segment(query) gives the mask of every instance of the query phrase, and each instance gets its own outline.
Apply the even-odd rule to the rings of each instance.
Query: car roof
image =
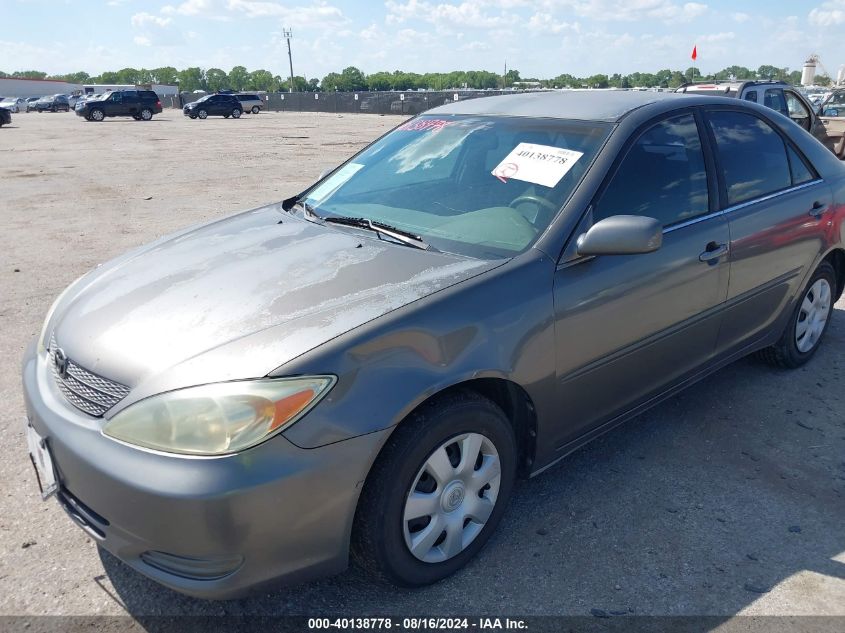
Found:
[[[645,91],[584,90],[586,91],[549,91],[487,97],[454,102],[429,110],[426,114],[466,114],[516,116],[616,122],[632,111],[654,103],[682,100],[689,105],[689,96],[680,94]]]

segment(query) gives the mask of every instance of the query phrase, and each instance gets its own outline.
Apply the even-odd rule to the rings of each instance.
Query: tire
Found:
[[[190,119],[195,120],[193,119],[197,119],[197,115],[190,115]]]
[[[197,113],[198,118],[203,120],[207,118],[208,114],[206,110],[202,109],[200,109]]]
[[[137,121],[140,121],[141,119],[142,118],[138,115],[132,115],[132,118]]]
[[[252,114],[259,114],[260,110],[260,107],[258,106],[253,106],[251,110]]]
[[[226,119],[227,119],[231,116],[229,114],[225,114],[222,116]]]
[[[140,111],[139,116],[140,116],[140,120],[146,121],[150,121],[153,117],[153,112],[149,108],[145,108]]]
[[[813,275],[800,295],[784,333],[776,344],[757,353],[759,357],[770,364],[787,368],[797,368],[808,362],[816,352],[830,322],[837,285],[836,275],[832,266],[827,262],[822,262]]]
[[[50,110],[52,113],[56,113],[57,112],[57,108],[54,104],[54,106],[51,106]]]
[[[239,119],[242,113],[241,109],[236,108],[231,112],[231,116],[236,119]]]
[[[91,109],[90,116],[91,120],[97,122],[101,122],[105,120],[105,115],[103,110],[99,108]]]
[[[454,573],[474,557],[495,530],[504,512],[515,478],[517,454],[514,432],[504,412],[491,401],[467,390],[436,399],[417,410],[393,432],[373,465],[357,507],[353,528],[351,554],[355,563],[377,578],[397,585],[411,587],[434,583]],[[405,520],[412,494],[429,502],[432,512]],[[473,480],[487,483],[477,490]],[[470,447],[469,459],[461,447]],[[436,471],[430,466],[437,463]]]

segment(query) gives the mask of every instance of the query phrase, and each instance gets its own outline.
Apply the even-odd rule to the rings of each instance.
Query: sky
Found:
[[[566,72],[578,76],[689,68],[692,48],[697,46],[699,68],[706,74],[734,64],[754,68],[764,64],[800,69],[806,57],[815,52],[833,77],[845,60],[845,0],[596,0],[0,0],[0,71],[32,69],[55,74],[84,70],[92,74],[128,67],[190,66],[232,68],[235,64],[288,76],[284,27],[292,30],[294,74],[317,78],[352,65],[367,73],[398,70],[423,73],[478,69],[501,73],[506,67],[518,69],[523,77],[550,78]]]

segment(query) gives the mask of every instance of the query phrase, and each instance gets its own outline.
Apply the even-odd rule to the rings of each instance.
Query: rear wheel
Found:
[[[253,114],[257,114],[261,111],[260,110],[259,106],[253,106],[251,110],[251,111]]]
[[[419,586],[439,581],[461,568],[481,549],[500,521],[511,492],[516,470],[517,451],[513,430],[503,411],[491,401],[468,390],[441,398],[425,405],[394,431],[375,463],[367,480],[356,512],[351,550],[354,560],[373,575],[403,586]]]
[[[240,118],[242,112],[240,109],[236,108],[231,112],[231,116],[236,119]]]
[[[198,111],[197,115],[199,119],[206,119],[208,115],[207,111],[203,109],[202,109]]]
[[[140,119],[144,121],[149,121],[151,120],[153,116],[153,112],[149,108],[145,108],[141,110],[140,115]]]
[[[797,368],[810,360],[817,350],[830,321],[837,284],[835,271],[829,263],[823,262],[816,270],[800,297],[784,333],[776,344],[759,352],[759,357],[772,364],[789,368]]]

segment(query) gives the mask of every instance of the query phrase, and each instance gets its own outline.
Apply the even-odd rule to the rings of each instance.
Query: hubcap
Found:
[[[829,282],[825,279],[818,279],[807,292],[802,302],[795,328],[795,340],[798,350],[803,353],[811,351],[817,344],[824,330],[829,315],[832,295]]]
[[[92,114],[92,118],[93,118],[97,121],[99,121],[103,119],[103,114],[99,110],[95,110]]]
[[[141,115],[144,120],[148,120],[151,119],[152,115],[150,111],[149,110],[145,110],[143,111],[142,111]]]
[[[496,504],[501,480],[501,464],[497,449],[487,437],[477,433],[467,433],[448,440],[431,453],[418,472],[406,498],[403,520],[403,529],[406,546],[417,559],[429,563],[443,562],[457,555],[469,546],[483,529]]]

